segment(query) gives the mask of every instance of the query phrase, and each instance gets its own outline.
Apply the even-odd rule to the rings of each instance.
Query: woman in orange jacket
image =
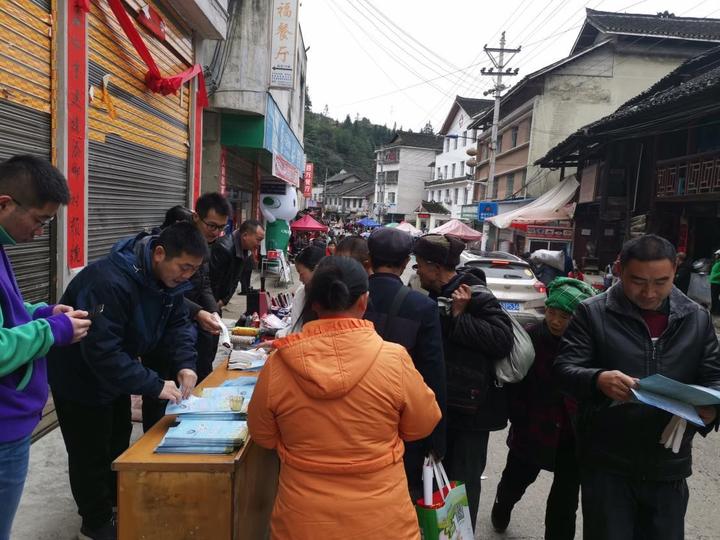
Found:
[[[404,441],[418,440],[430,434],[441,416],[432,391],[426,386],[403,347],[381,340],[370,321],[361,320],[368,303],[368,277],[360,263],[345,257],[324,258],[316,268],[308,292],[308,301],[320,319],[305,324],[301,332],[275,342],[276,348],[260,374],[248,412],[249,429],[254,442],[264,447],[277,449],[281,464],[279,485],[271,520],[271,538],[276,539],[370,539],[419,540],[420,534],[403,467]]]

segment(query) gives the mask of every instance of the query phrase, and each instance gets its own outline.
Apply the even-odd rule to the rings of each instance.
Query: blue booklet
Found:
[[[648,405],[661,409],[678,416],[698,426],[703,427],[704,423],[694,407],[720,405],[720,391],[702,386],[685,384],[657,374],[639,380],[637,389],[632,389],[632,393],[637,400]]]
[[[245,442],[248,432],[247,423],[243,421],[210,421],[182,420],[178,426],[170,427],[163,441],[166,446],[185,447],[224,446],[240,446]]]

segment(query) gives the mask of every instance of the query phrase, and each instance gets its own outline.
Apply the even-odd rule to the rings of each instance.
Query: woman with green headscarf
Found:
[[[507,442],[509,450],[506,466],[499,484],[491,518],[495,530],[502,533],[508,526],[513,507],[522,497],[527,487],[533,483],[541,470],[554,471],[554,479],[547,503],[545,521],[545,539],[574,539],[580,481],[570,417],[574,410],[574,403],[568,403],[556,388],[552,376],[552,366],[558,352],[560,341],[578,304],[596,293],[586,282],[570,278],[558,277],[548,285],[545,320],[528,330],[536,352],[535,361],[525,378],[518,384],[508,386],[511,426]]]

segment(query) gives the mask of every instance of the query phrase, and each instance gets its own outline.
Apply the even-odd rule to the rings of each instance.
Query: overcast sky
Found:
[[[667,10],[679,16],[720,17],[720,0],[503,0],[495,2],[484,0],[301,0],[300,21],[308,54],[308,85],[314,112],[322,112],[326,106],[331,117],[342,119],[348,114],[354,119],[357,113],[378,124],[419,131],[429,119],[436,131],[440,128],[455,95],[482,98],[492,78],[480,75],[481,68],[491,66],[482,46],[498,47],[501,30],[506,30],[507,48],[523,47],[509,66],[520,69],[519,75],[508,80],[512,85],[525,75],[568,55],[584,19],[586,7],[598,10],[653,14]]]

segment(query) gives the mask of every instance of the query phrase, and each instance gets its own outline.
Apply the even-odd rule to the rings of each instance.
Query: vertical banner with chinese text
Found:
[[[312,198],[312,192],[314,172],[314,163],[306,163],[305,168],[304,176],[303,193],[304,198],[308,199]]]
[[[224,196],[228,195],[227,194],[227,150],[225,146],[221,146],[220,155],[220,161],[219,184],[219,193]]]
[[[67,168],[66,175],[71,194],[71,198],[67,210],[67,263],[70,270],[80,268],[86,265],[86,158],[87,137],[86,132],[87,116],[87,53],[86,12],[78,2],[67,1],[66,4],[68,12],[67,47],[67,89],[66,101],[67,109],[67,135],[66,160]]]
[[[298,28],[298,0],[273,0],[272,27],[270,59],[271,63],[270,76],[270,87],[279,88],[294,88],[294,72],[296,61],[296,52]]]

